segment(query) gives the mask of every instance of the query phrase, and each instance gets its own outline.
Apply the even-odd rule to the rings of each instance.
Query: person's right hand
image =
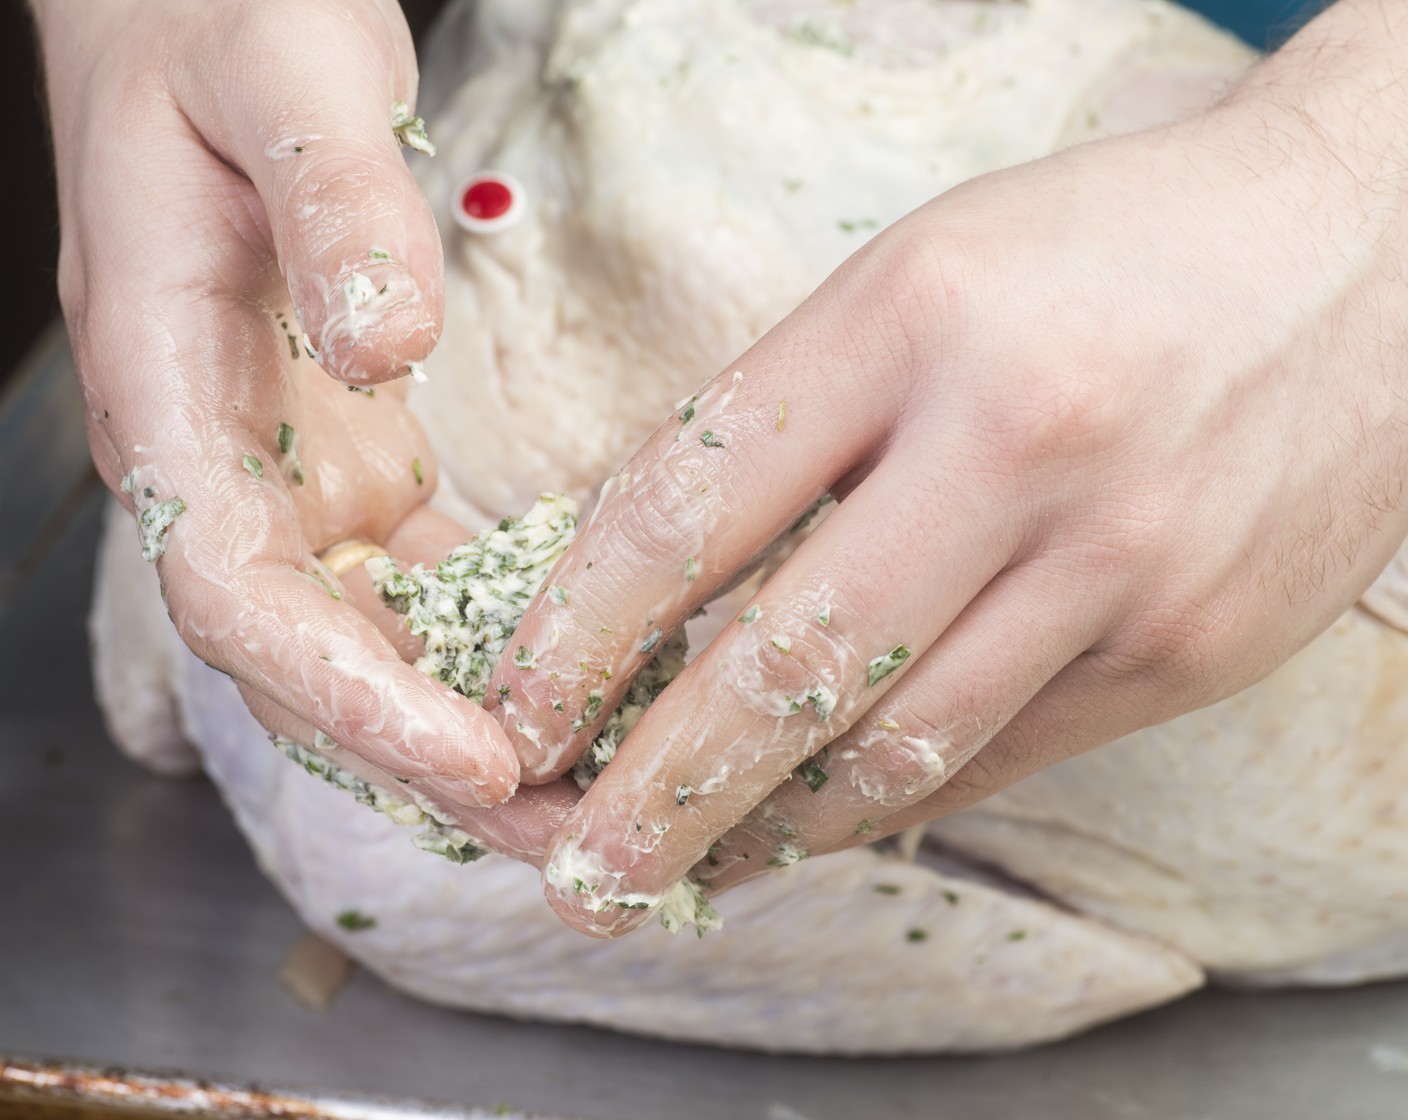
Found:
[[[392,386],[368,400],[326,377],[303,352],[305,340],[333,379],[363,388],[401,376],[435,344],[442,315],[443,266],[434,218],[402,159],[392,125],[393,101],[414,102],[417,78],[412,42],[394,0],[102,0],[34,0],[49,89],[63,231],[58,284],[85,396],[90,444],[100,474],[145,525],[147,554],[156,560],[172,621],[196,654],[238,680],[265,724],[313,725],[383,773],[430,780],[443,795],[465,806],[497,804],[516,788],[518,763],[499,727],[478,707],[409,667],[316,557],[346,537],[385,541],[433,492],[434,466],[424,436]]]

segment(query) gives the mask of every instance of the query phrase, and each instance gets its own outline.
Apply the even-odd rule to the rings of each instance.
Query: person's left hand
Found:
[[[691,873],[714,886],[888,833],[979,799],[1050,763],[1234,692],[1269,672],[1353,602],[1404,539],[1408,430],[1403,339],[1408,335],[1408,209],[1401,185],[1401,124],[1369,79],[1374,67],[1324,44],[1373,44],[1362,5],[1338,5],[1286,68],[1268,67],[1229,104],[1187,125],[1090,146],[970,183],[909,216],[851,259],[813,297],[669,420],[619,474],[510,643],[534,651],[524,668],[507,655],[495,673],[512,698],[498,709],[529,781],[550,781],[571,766],[662,638],[714,597],[825,490],[841,503],[648,711],[553,838],[544,861],[548,900],[569,925],[605,937],[639,925],[648,911],[631,907]]]

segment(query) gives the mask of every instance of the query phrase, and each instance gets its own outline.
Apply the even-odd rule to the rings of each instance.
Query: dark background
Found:
[[[9,264],[4,297],[0,302],[0,382],[7,378],[42,329],[56,315],[55,272],[58,238],[52,170],[41,101],[41,86],[34,57],[32,32],[25,4],[18,0],[0,0],[0,105],[11,106],[3,140],[9,148],[8,171],[0,182],[0,212],[9,228],[0,235]],[[1311,0],[1188,0],[1189,5],[1216,17],[1258,46],[1282,40],[1298,22],[1299,15],[1315,5]],[[401,0],[413,31],[419,38],[440,5],[440,0]]]

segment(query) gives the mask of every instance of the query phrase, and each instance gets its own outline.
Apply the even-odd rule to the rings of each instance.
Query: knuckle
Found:
[[[1025,373],[1017,379],[1016,391],[981,403],[981,425],[1003,461],[1022,468],[1085,459],[1098,454],[1114,442],[1118,429],[1117,401],[1111,385],[1098,368],[1073,360],[1069,363],[1028,366]]]
[[[1183,694],[1200,694],[1220,675],[1222,659],[1216,649],[1217,638],[1223,627],[1214,613],[1188,600],[1173,600],[1147,608],[1133,616],[1115,639],[1091,652],[1103,675],[1113,683],[1149,682],[1157,685],[1161,691]]]
[[[781,617],[768,626],[760,622],[738,634],[725,654],[722,684],[739,705],[763,717],[808,716],[808,723],[828,724],[838,701],[840,675],[836,654],[829,641],[814,634],[811,627],[788,626]]]
[[[994,795],[1010,785],[1017,775],[1009,774],[999,765],[995,765],[981,752],[966,763],[948,780],[924,800],[924,806],[938,814],[950,812],[982,801]]]

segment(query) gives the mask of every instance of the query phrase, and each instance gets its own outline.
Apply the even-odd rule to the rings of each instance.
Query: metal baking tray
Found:
[[[303,932],[294,914],[260,873],[212,785],[202,780],[175,781],[152,776],[120,757],[106,738],[91,693],[84,626],[102,493],[86,457],[80,401],[63,338],[55,331],[42,344],[0,405],[0,807],[0,1117],[71,1116],[77,1104],[129,1107],[158,1115],[402,1118],[532,1114],[574,1120],[738,1118],[742,1120],[838,1120],[849,1117],[1074,1120],[1389,1120],[1408,1116],[1408,984],[1253,995],[1213,991],[1042,1049],[989,1057],[876,1060],[773,1057],[654,1041],[589,1028],[525,1022],[447,1011],[402,996],[367,973],[356,972],[326,1012],[296,1002],[277,980],[281,961]]]

